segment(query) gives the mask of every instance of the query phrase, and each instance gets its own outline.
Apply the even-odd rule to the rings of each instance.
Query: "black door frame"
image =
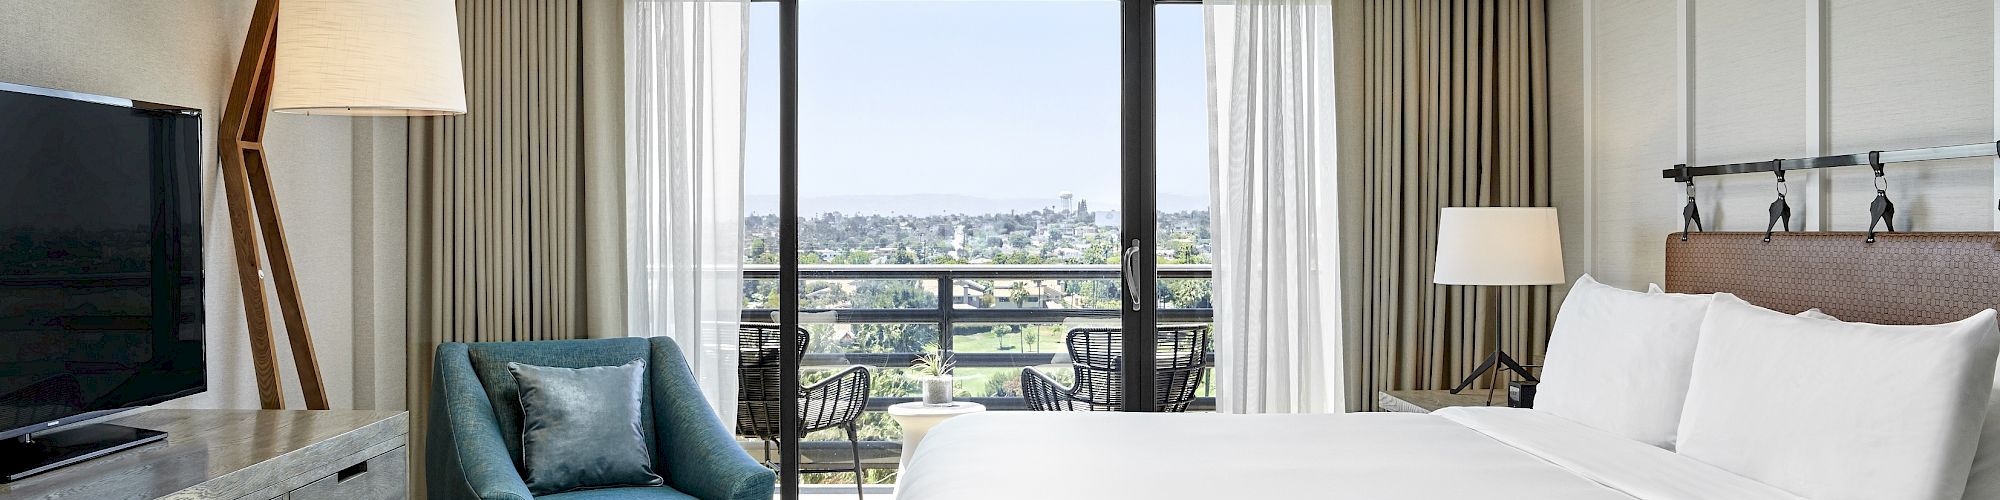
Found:
[[[780,73],[779,173],[780,181],[780,274],[778,286],[778,302],[781,345],[788,350],[799,341],[799,236],[798,127],[798,0],[778,0],[780,8],[780,41],[779,45]],[[798,445],[802,437],[801,393],[799,357],[787,352],[781,355],[780,383],[785,393],[781,403],[779,490],[782,500],[798,500],[800,496],[800,454]]]
[[[1157,313],[1157,210],[1156,117],[1155,0],[1122,0],[1120,20],[1121,38],[1121,242],[1121,261],[1125,286],[1121,287],[1124,298],[1120,308],[1122,324],[1121,343],[1123,386],[1123,410],[1129,412],[1157,412],[1154,395],[1156,362],[1130,362],[1156,359]]]
[[[1126,360],[1155,360],[1157,329],[1157,267],[1156,60],[1156,6],[1167,4],[1200,4],[1200,0],[1120,0],[1121,77],[1121,161],[1121,254],[1125,275],[1121,307],[1121,353]],[[781,298],[779,316],[783,346],[795,346],[799,336],[798,192],[798,29],[800,0],[750,0],[776,2],[780,5],[779,86],[780,263],[778,294]],[[800,438],[798,357],[786,354],[782,358],[781,383],[788,393],[781,403],[780,464],[780,499],[799,500]],[[1156,363],[1130,363],[1122,368],[1125,397],[1122,409],[1129,412],[1151,412],[1159,410],[1153,397],[1132,397],[1156,392]],[[1122,256],[1138,257],[1128,262]]]

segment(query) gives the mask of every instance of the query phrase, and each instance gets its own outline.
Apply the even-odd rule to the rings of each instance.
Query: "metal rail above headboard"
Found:
[[[1764,172],[1774,173],[1779,194],[1770,208],[1769,219],[1761,240],[1768,241],[1772,233],[1780,227],[1790,232],[1790,208],[1785,196],[1785,171],[1867,165],[1874,171],[1876,195],[1870,203],[1868,232],[1862,235],[1864,240],[1873,242],[1878,224],[1894,233],[1894,204],[1888,193],[1885,169],[1887,164],[1894,163],[1993,156],[2000,155],[2000,141],[1982,143],[1883,151],[1702,166],[1678,165],[1662,171],[1662,177],[1685,185],[1686,201],[1681,214],[1683,232],[1705,231],[1697,202],[1695,177]]]
[[[1872,162],[1870,152],[1847,154],[1701,166],[1677,165],[1662,171],[1662,177],[1681,182],[1693,177],[1825,168],[1867,165],[1874,163],[1897,163],[2000,155],[2000,141],[1959,145],[1882,151],[1873,152]]]
[[[1843,320],[1883,324],[1935,324],[1961,320],[1983,309],[2000,307],[2000,232],[1878,233],[1874,242],[1865,242],[1861,232],[1813,232],[1783,233],[1766,242],[1762,232],[1706,232],[1670,235],[1666,240],[1666,291],[1681,293],[1730,292],[1753,304],[1792,314],[1814,307]]]

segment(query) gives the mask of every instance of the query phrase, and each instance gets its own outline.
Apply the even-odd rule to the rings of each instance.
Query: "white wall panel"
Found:
[[[1678,114],[1674,97],[1676,83],[1675,2],[1641,0],[1597,0],[1594,6],[1593,79],[1593,157],[1596,207],[1593,211],[1594,274],[1600,281],[1618,286],[1640,287],[1663,276],[1662,266],[1651,264],[1664,261],[1663,237],[1679,227],[1671,213],[1677,213],[1681,193],[1676,187],[1659,179],[1658,170],[1677,159],[1675,126]]]
[[[1760,1],[1698,0],[1694,9],[1693,70],[1694,105],[1692,110],[1695,164],[1733,163],[1806,156],[1807,102],[1802,98],[1811,82],[1801,77],[1807,70],[1807,24],[1800,21],[1810,15],[1808,1]],[[1710,230],[1764,230],[1768,221],[1768,208],[1775,197],[1775,174],[1710,177],[1697,181],[1705,221]],[[1793,227],[1803,229],[1803,207],[1794,205]],[[1787,181],[1802,180],[1800,175],[1789,175]]]
[[[1552,75],[1562,68],[1589,77],[1589,85],[1553,86],[1556,152],[1591,151],[1553,156],[1554,172],[1593,181],[1559,180],[1555,198],[1590,213],[1587,231],[1567,230],[1565,237],[1585,239],[1591,260],[1583,263],[1605,282],[1635,288],[1663,276],[1663,239],[1680,228],[1681,189],[1657,174],[1681,160],[1679,125],[1687,122],[1692,157],[1699,165],[1812,155],[1817,138],[1824,137],[1828,154],[1993,141],[1995,137],[1994,16],[1992,0],[1802,0],[1768,1],[1689,0],[1673,1],[1574,0],[1551,3],[1553,21],[1572,24],[1578,35],[1552,27]],[[1989,230],[1994,227],[1995,160],[1969,159],[1889,167],[1890,194],[1898,206],[1897,227],[1908,231]],[[1762,230],[1773,194],[1773,175],[1753,175],[1700,179],[1700,205],[1711,230]],[[1865,229],[1872,177],[1864,166],[1827,171],[1826,230]],[[1804,228],[1808,213],[1818,210],[1811,176],[1791,173],[1794,226]],[[1588,120],[1562,109],[1589,109]],[[1683,107],[1677,92],[1686,89],[1692,98]],[[1683,20],[1682,2],[1694,2]]]
[[[1945,145],[1993,141],[1993,21],[1991,0],[1831,1],[1830,100],[1831,148],[1837,153]],[[1989,159],[1935,161],[1921,166],[1887,167],[1891,198],[1897,203],[1897,229],[1927,231],[1950,230],[1990,230],[1993,226],[1993,162]],[[1864,166],[1831,171],[1831,228],[1835,230],[1863,230],[1868,222],[1868,206],[1874,197],[1872,174]]]

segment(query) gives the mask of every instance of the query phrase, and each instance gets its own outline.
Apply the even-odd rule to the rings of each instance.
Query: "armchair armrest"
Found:
[[[665,473],[669,485],[676,490],[703,500],[769,500],[775,487],[776,473],[755,460],[744,451],[707,403],[677,345],[669,337],[650,338],[649,378],[654,421],[658,443],[654,452]]]
[[[1074,411],[1076,404],[1072,388],[1065,387],[1045,374],[1031,367],[1027,367],[1022,369],[1021,384],[1022,394],[1028,408],[1035,411]]]
[[[534,498],[521,478],[503,442],[491,402],[471,366],[466,345],[461,343],[446,343],[439,346],[435,355],[427,437],[426,470],[428,498],[436,500],[530,500]]]
[[[845,424],[854,421],[865,410],[871,384],[871,374],[866,366],[853,365],[832,376],[802,389],[802,423],[807,432]]]

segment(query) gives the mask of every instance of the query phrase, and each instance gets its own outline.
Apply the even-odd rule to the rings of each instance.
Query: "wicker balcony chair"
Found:
[[[1074,366],[1075,386],[1065,387],[1033,367],[1023,368],[1021,388],[1028,409],[1039,411],[1121,411],[1124,394],[1121,369],[1121,328],[1077,328],[1068,332],[1065,339]],[[1158,328],[1155,402],[1162,412],[1183,412],[1194,399],[1203,379],[1206,354],[1211,341],[1210,328],[1205,325],[1163,325]]]
[[[782,427],[781,404],[784,392],[781,382],[783,346],[780,325],[763,323],[742,323],[739,330],[739,394],[736,432],[743,436],[753,436],[764,442],[764,463],[770,467],[772,445],[779,440]],[[803,388],[801,406],[802,427],[799,434],[843,426],[850,441],[857,492],[861,494],[864,478],[858,443],[858,418],[864,410],[869,396],[871,373],[865,366],[856,365],[845,368],[831,377]],[[809,335],[801,328],[793,348],[794,358],[802,361]],[[800,472],[848,472],[849,469],[819,468],[802,468]]]

